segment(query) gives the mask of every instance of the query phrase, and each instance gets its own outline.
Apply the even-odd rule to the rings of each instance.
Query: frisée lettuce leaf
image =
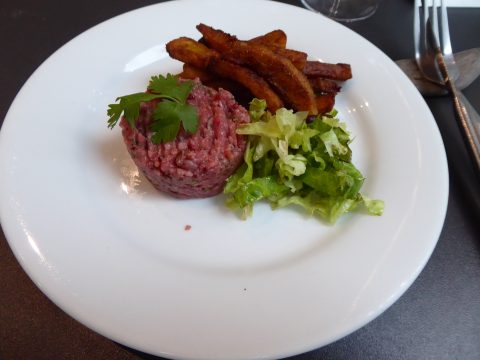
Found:
[[[282,108],[272,114],[266,110],[265,100],[254,99],[250,105],[250,114],[252,122],[237,129],[238,134],[250,135],[242,166],[228,179],[223,192],[228,195],[227,204],[231,209],[240,210],[243,219],[252,215],[254,203],[261,200],[267,200],[274,209],[292,205],[300,206],[311,215],[321,217],[332,223],[336,222],[342,215],[360,206],[373,215],[382,215],[384,207],[383,201],[370,199],[360,193],[364,178],[360,171],[351,163],[352,153],[349,145],[351,140],[345,124],[337,119],[335,110],[328,114],[307,120],[307,112],[295,112]]]

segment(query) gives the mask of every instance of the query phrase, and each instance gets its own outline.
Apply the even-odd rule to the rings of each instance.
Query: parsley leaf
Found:
[[[156,76],[152,76],[149,83],[148,90],[154,93],[162,94],[167,95],[177,100],[182,103],[185,103],[190,92],[193,86],[193,81],[185,81],[179,84],[177,77],[170,74],[167,74],[166,78],[161,75]]]
[[[151,139],[154,144],[162,143],[167,142],[173,138],[175,138],[178,133],[180,126],[180,120],[174,108],[177,103],[166,101],[159,104],[165,104],[159,110],[158,106],[155,114],[159,115],[161,112],[161,121],[156,121],[151,124],[150,128],[154,133]]]
[[[112,104],[108,105],[109,109],[108,108],[107,114],[109,117],[108,122],[108,126],[111,130],[116,125],[123,111],[123,108],[121,104]]]
[[[169,141],[177,135],[181,122],[186,132],[192,134],[196,132],[198,124],[197,117],[197,112],[196,108],[188,104],[184,104],[168,101],[162,101],[157,106],[153,115],[153,121],[150,126],[150,129],[156,133],[152,138],[152,142],[156,144]]]
[[[136,93],[118,98],[116,99],[119,100],[124,112],[124,116],[132,128],[133,126],[134,128],[136,119],[139,117],[140,109],[140,102],[147,102],[153,100],[157,98],[161,98],[161,95],[157,94],[145,93]]]
[[[183,127],[188,133],[192,134],[196,133],[198,127],[198,123],[197,119],[198,119],[197,109],[193,106],[188,104],[178,104],[177,109],[176,109],[181,119]]]
[[[150,127],[152,134],[151,141],[156,144],[167,142],[173,140],[177,135],[181,124],[187,133],[192,134],[196,132],[198,127],[198,116],[196,108],[186,102],[189,94],[194,85],[192,81],[186,81],[178,82],[178,77],[170,74],[165,77],[161,75],[151,77],[148,87],[149,92],[143,93],[136,93],[119,97],[115,100],[120,103],[109,104],[107,112],[108,118],[108,127],[111,129],[115,126],[123,115],[132,128],[136,126],[135,122],[140,113],[140,106],[142,102],[147,102],[156,99],[161,99],[155,109]]]

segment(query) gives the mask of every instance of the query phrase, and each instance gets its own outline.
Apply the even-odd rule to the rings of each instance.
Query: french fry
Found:
[[[335,64],[326,63],[317,61],[307,61],[303,69],[303,73],[308,77],[320,77],[334,80],[343,81],[347,80],[352,78],[352,73],[350,65],[341,63]]]

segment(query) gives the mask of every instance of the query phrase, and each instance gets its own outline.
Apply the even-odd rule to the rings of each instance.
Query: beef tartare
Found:
[[[223,89],[215,90],[196,82],[187,99],[187,103],[197,108],[198,118],[198,128],[195,134],[189,134],[181,128],[175,140],[160,144],[155,144],[150,141],[151,133],[149,127],[155,107],[159,100],[142,103],[140,109],[140,114],[136,122],[136,127],[132,128],[123,117],[120,124],[124,141],[134,162],[156,189],[179,198],[200,198],[209,197],[222,192],[226,179],[233,174],[242,162],[247,140],[244,136],[235,134],[237,127],[250,121],[248,111],[242,106],[237,103],[231,93]]]

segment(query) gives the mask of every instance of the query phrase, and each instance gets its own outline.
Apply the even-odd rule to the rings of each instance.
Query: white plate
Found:
[[[136,10],[102,23],[63,46],[35,72],[17,96],[3,124],[0,141],[0,214],[3,228],[17,258],[34,282],[62,309],[87,326],[120,343],[156,355],[175,358],[222,359],[277,358],[310,350],[339,339],[367,323],[391,305],[410,285],[422,269],[436,244],[445,216],[448,191],[447,165],[442,141],[433,118],[421,96],[393,62],[371,44],[343,26],[303,9],[278,3],[254,0],[226,2],[218,0],[192,1],[168,2]],[[287,31],[290,47],[307,51],[312,58],[351,63],[355,77],[345,85],[336,105],[354,135],[354,163],[367,175],[363,193],[386,200],[386,212],[381,218],[358,214],[346,217],[333,227],[291,208],[271,212],[267,205],[256,206],[253,218],[245,222],[225,208],[222,196],[204,200],[173,200],[155,191],[137,171],[122,142],[119,128],[109,131],[106,125],[106,107],[119,95],[142,90],[152,74],[179,71],[180,63],[169,59],[164,49],[165,42],[182,35],[199,38],[194,26],[201,21],[248,39],[278,27]]]

